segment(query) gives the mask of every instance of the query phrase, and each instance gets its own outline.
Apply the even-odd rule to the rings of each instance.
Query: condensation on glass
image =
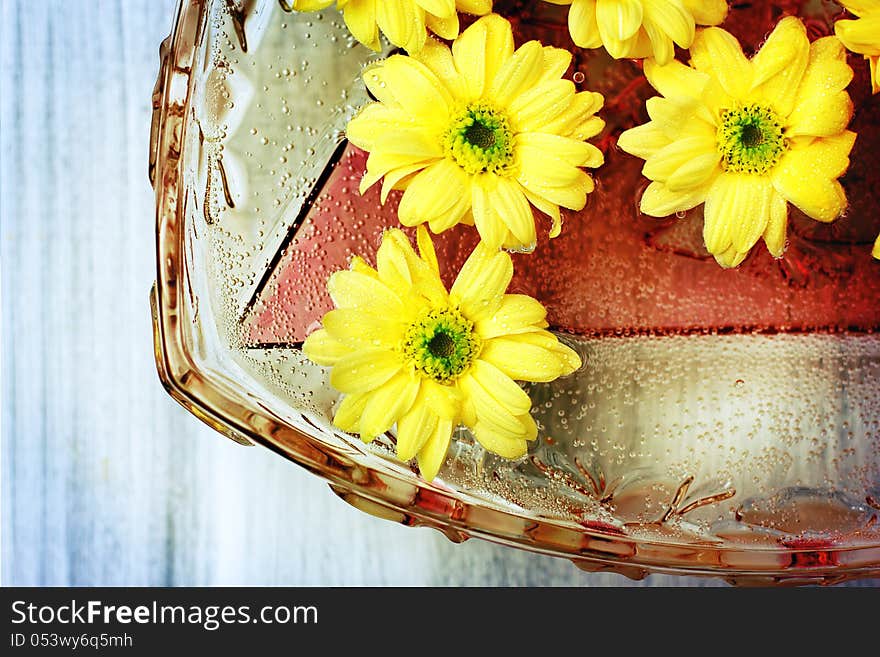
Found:
[[[368,445],[335,429],[329,422],[338,399],[323,370],[303,358],[299,345],[329,307],[325,279],[354,253],[372,257],[383,228],[396,224],[396,198],[382,208],[376,191],[357,194],[366,156],[344,140],[344,124],[369,97],[358,77],[365,66],[390,52],[374,53],[352,41],[338,12],[294,13],[276,0],[182,0],[173,33],[161,46],[161,72],[154,92],[150,174],[157,193],[158,278],[153,297],[157,363],[162,381],[175,399],[233,441],[266,445],[328,480],[333,491],[363,511],[402,523],[435,527],[457,542],[473,536],[570,558],[584,570],[614,570],[637,578],[652,570],[723,576],[735,582],[831,582],[880,574],[880,266],[869,257],[880,209],[880,96],[870,97],[865,62],[853,56],[856,145],[845,185],[852,202],[846,218],[821,226],[793,211],[787,255],[776,261],[760,249],[737,271],[722,271],[702,246],[700,208],[663,221],[638,214],[641,162],[615,149],[613,136],[644,119],[643,100],[652,94],[635,62],[610,60],[601,50],[576,52],[569,78],[606,96],[602,145],[608,163],[597,172],[598,188],[583,211],[566,215],[562,238],[540,240],[534,255],[515,254],[515,288],[545,303],[553,329],[583,355],[584,367],[570,378],[529,387],[540,436],[525,459],[509,462],[486,453],[463,429],[457,433],[439,478],[430,485],[393,458],[393,434]],[[563,10],[548,3],[511,3],[529,6],[512,15],[518,37],[569,47]],[[768,2],[734,8],[725,26],[747,44],[758,45],[781,11]],[[474,230],[464,226],[438,238],[438,255],[447,274],[454,273],[474,244]],[[831,2],[785,3],[802,11],[813,38],[826,33],[839,8]]]

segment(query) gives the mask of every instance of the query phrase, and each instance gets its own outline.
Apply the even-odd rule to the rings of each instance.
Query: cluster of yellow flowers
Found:
[[[336,0],[354,37],[377,50],[380,33],[405,50],[365,69],[363,79],[376,101],[366,105],[348,125],[347,139],[369,153],[360,193],[382,180],[382,203],[392,189],[403,190],[397,215],[404,226],[417,226],[418,254],[401,230],[385,231],[373,268],[357,256],[348,271],[333,273],[327,285],[335,306],[303,346],[312,361],[332,368],[330,383],[345,395],[335,413],[334,424],[369,441],[394,428],[399,459],[417,458],[422,476],[430,481],[438,472],[455,428],[464,424],[488,451],[510,458],[522,457],[537,434],[529,397],[515,381],[547,382],[580,368],[580,357],[547,331],[546,311],[534,298],[505,292],[514,270],[506,249],[532,251],[536,242],[535,208],[548,217],[550,238],[561,233],[561,209],[582,210],[595,182],[584,169],[603,165],[603,152],[586,141],[602,132],[602,97],[563,78],[571,62],[570,52],[531,41],[516,47],[510,23],[492,11],[492,0]],[[718,27],[728,10],[724,0],[547,0],[569,6],[569,28],[577,46],[604,47],[614,58],[645,58],[644,75],[660,95],[647,100],[650,122],[623,132],[618,143],[623,150],[645,160],[643,174],[652,181],[640,201],[643,213],[661,217],[705,203],[704,244],[723,267],[737,267],[760,238],[775,257],[785,249],[788,202],[820,222],[834,221],[848,204],[838,179],[847,169],[856,134],[847,129],[853,109],[846,89],[852,77],[843,45],[870,58],[875,92],[880,51],[880,0],[851,0],[843,2],[859,19],[837,22],[837,36],[810,42],[803,24],[794,16],[781,20],[758,53],[748,60],[735,37]],[[447,292],[426,225],[437,234],[459,223],[474,225],[482,239]],[[333,0],[294,0],[294,9],[315,10],[329,6]],[[458,10],[482,16],[459,34]],[[690,65],[674,60],[674,45],[690,49]],[[452,42],[450,46],[427,35],[427,29]],[[873,254],[880,258],[880,237]]]

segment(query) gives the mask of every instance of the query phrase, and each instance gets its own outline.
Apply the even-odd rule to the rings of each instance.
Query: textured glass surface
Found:
[[[584,367],[570,378],[528,387],[540,435],[526,459],[510,462],[486,453],[464,430],[458,431],[438,480],[429,485],[393,457],[393,434],[368,445],[333,428],[329,419],[338,400],[323,369],[305,361],[298,346],[330,306],[325,279],[355,252],[371,259],[383,228],[396,225],[396,195],[382,208],[376,190],[357,194],[366,155],[344,141],[344,123],[368,99],[358,73],[378,55],[352,41],[338,12],[288,13],[280,2],[184,2],[157,87],[153,161],[159,211],[159,277],[155,302],[159,370],[173,396],[232,439],[264,443],[330,480],[336,492],[361,509],[402,523],[435,526],[457,541],[472,535],[570,557],[586,569],[614,568],[635,577],[654,567],[742,579],[818,581],[880,573],[880,303],[880,264],[869,256],[880,227],[880,195],[876,175],[880,145],[880,96],[870,97],[866,62],[853,55],[856,145],[844,184],[852,205],[846,216],[831,225],[817,224],[792,209],[788,250],[779,261],[759,247],[737,271],[723,271],[701,245],[702,207],[662,221],[638,213],[642,161],[615,148],[620,131],[645,121],[644,99],[654,94],[636,62],[611,60],[602,50],[577,50],[568,78],[606,97],[605,166],[596,172],[597,189],[582,212],[567,212],[561,238],[540,240],[534,254],[515,254],[514,290],[535,296],[547,306],[552,327],[583,356]],[[724,26],[754,49],[783,13],[801,12],[813,38],[829,33],[840,8],[832,2],[738,3]],[[532,38],[570,49],[563,8],[544,3],[499,3],[495,7],[514,20],[519,42]],[[441,269],[454,274],[476,240],[472,227],[458,227],[437,239]]]

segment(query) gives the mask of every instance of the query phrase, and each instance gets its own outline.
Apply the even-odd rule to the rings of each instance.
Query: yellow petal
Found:
[[[399,372],[402,366],[402,362],[398,356],[386,349],[363,349],[340,358],[336,363],[331,373],[330,380],[332,386],[342,392],[353,394],[369,392],[381,386]]]
[[[377,21],[376,6],[377,0],[351,0],[342,7],[345,23],[352,35],[361,43],[375,51],[380,51],[380,42]]]
[[[704,240],[707,248],[714,256],[723,253],[733,246],[737,253],[747,253],[757,240],[764,232],[768,223],[773,189],[769,179],[764,176],[734,173],[724,173],[718,177],[710,189],[706,199],[704,214]]]
[[[539,128],[540,132],[559,135],[579,140],[584,140],[597,134],[604,128],[604,120],[593,115],[602,107],[604,100],[602,94],[586,91],[577,93],[568,108],[552,119],[548,119],[544,125]]]
[[[664,65],[658,65],[656,61],[649,59],[644,62],[644,73],[650,84],[663,96],[668,98],[677,96],[688,97],[696,100],[700,98],[709,78],[707,74],[701,72],[676,60],[672,60]]]
[[[389,430],[396,421],[409,411],[419,391],[419,377],[411,372],[401,371],[376,390],[371,393],[365,407],[360,421],[359,432],[364,440],[371,440],[375,437]]]
[[[397,440],[396,450],[398,458],[403,461],[409,461],[421,450],[436,428],[438,420],[437,416],[432,413],[427,405],[417,399],[410,411],[403,416],[398,423]]]
[[[525,439],[518,437],[514,437],[498,432],[494,428],[482,423],[478,423],[473,429],[476,440],[488,451],[508,459],[515,459],[524,456],[528,450],[528,446]]]
[[[375,137],[379,133],[397,129],[401,124],[406,122],[406,116],[398,107],[391,107],[379,102],[373,102],[363,106],[349,122],[346,128],[346,137],[353,143],[359,147],[369,151],[374,149]]]
[[[445,459],[453,429],[453,423],[447,420],[440,420],[432,434],[417,455],[418,462],[421,476],[428,481],[434,480]]]
[[[726,18],[728,10],[728,4],[727,0],[683,0],[684,7],[693,15],[695,21],[698,25],[713,26],[721,24]]]
[[[643,0],[644,8],[644,24],[653,23],[663,33],[667,35],[678,45],[683,48],[688,48],[693,41],[695,34],[694,19],[684,6],[676,2],[669,2],[669,0]],[[660,64],[666,63],[660,60]]]
[[[832,37],[815,41],[810,47],[810,61],[799,88],[795,107],[788,119],[786,135],[791,138],[799,135],[830,136],[838,133],[846,128],[852,115],[853,105],[845,88],[849,83],[853,74],[846,62],[846,55],[839,41]]]
[[[596,14],[596,0],[574,0],[568,14],[568,24],[570,33],[575,44],[582,48],[597,48],[602,46],[602,37],[599,31]]]
[[[544,71],[539,80],[541,83],[545,82],[558,80],[568,69],[571,64],[572,59],[572,55],[568,50],[550,46],[543,46],[544,64]]]
[[[856,20],[840,20],[835,23],[835,34],[847,48],[857,53],[870,56],[880,55],[880,9],[875,16],[866,16]]]
[[[479,358],[490,363],[514,380],[537,382],[548,382],[557,379],[569,369],[554,350],[520,339],[531,334],[527,333],[520,335],[508,335],[485,342]]]
[[[523,186],[522,191],[531,204],[541,212],[547,215],[551,220],[551,228],[549,232],[549,237],[552,238],[558,237],[561,232],[561,215],[559,206],[537,194],[531,192]]]
[[[672,39],[654,23],[646,20],[642,30],[650,41],[651,45],[653,59],[660,65],[664,65],[673,60],[674,54],[674,45]]]
[[[464,170],[451,160],[444,158],[433,163],[415,176],[404,193],[399,206],[398,215],[401,223],[407,226],[414,226],[440,216],[452,208],[467,190],[468,177]]]
[[[410,315],[426,302],[432,305],[444,305],[448,302],[446,290],[434,266],[422,257],[417,256],[411,245],[408,237],[398,229],[385,230],[377,258],[380,268],[388,267],[388,279],[392,281],[397,269],[401,286],[412,286],[405,295],[407,309]],[[422,234],[427,234],[423,226],[417,232],[421,250],[426,247]],[[427,246],[432,247],[429,238]],[[404,321],[410,321],[406,318],[400,318]]]
[[[350,269],[356,272],[378,280],[378,272],[374,269],[360,256],[355,255],[350,258]]]
[[[473,364],[469,374],[502,406],[508,410],[514,415],[521,415],[530,411],[531,407],[531,401],[529,397],[512,379],[490,363],[478,358]]]
[[[348,345],[352,348],[364,347],[371,348],[385,347],[391,350],[398,344],[404,333],[405,325],[399,318],[369,314],[360,309],[340,308],[327,312],[321,320],[324,328],[331,338],[340,343]]]
[[[333,420],[334,425],[344,431],[351,433],[359,433],[360,419],[370,395],[366,394],[345,395],[338,407],[335,413]]]
[[[471,187],[472,197],[471,204],[475,225],[482,241],[488,248],[497,249],[501,247],[507,235],[507,226],[498,215],[494,203],[494,197],[498,184],[499,179],[495,174],[485,173],[474,176]]]
[[[351,347],[333,337],[326,330],[322,329],[313,332],[306,339],[303,345],[303,351],[307,358],[318,365],[327,366],[332,366],[341,358],[351,352]]]
[[[450,16],[441,18],[432,14],[426,14],[426,24],[430,31],[444,39],[451,40],[458,36],[460,28],[459,18],[457,13],[453,12]],[[430,36],[424,43],[431,41]],[[422,50],[425,48],[423,44]]]
[[[384,205],[390,192],[395,189],[405,189],[409,185],[404,183],[410,180],[414,174],[420,171],[433,162],[430,161],[420,160],[412,164],[394,169],[387,172],[383,180],[380,197],[380,203]],[[372,178],[375,174],[375,171],[371,171],[369,179],[366,174],[361,183],[361,194],[370,187]]]
[[[500,64],[512,56],[514,49],[513,35],[509,22],[495,13],[481,18],[463,32],[454,42],[452,48],[456,68],[466,81],[469,99],[479,98],[494,78]]]
[[[587,174],[579,169],[572,169],[576,172],[574,181],[566,184],[551,184],[533,171],[527,172],[523,171],[518,177],[518,181],[526,191],[535,196],[539,196],[556,205],[560,205],[573,210],[580,210],[586,205],[586,195],[594,190],[594,182]]]
[[[528,201],[522,191],[521,187],[514,180],[498,177],[497,186],[491,197],[495,212],[512,235],[517,246],[529,248],[535,245],[537,239],[534,218]]]
[[[426,404],[430,407],[433,413],[442,419],[446,420],[453,421],[458,417],[461,406],[461,400],[459,392],[453,385],[443,385],[431,380],[427,379],[422,382],[422,393],[424,396]]]
[[[716,164],[720,159],[716,146],[716,140],[702,137],[688,137],[674,141],[667,146],[657,151],[647,159],[642,170],[644,175],[651,180],[665,181],[680,169],[698,157],[709,155],[713,157]],[[702,183],[709,175],[705,175],[702,180],[694,180],[692,186]]]
[[[736,267],[743,262],[748,254],[748,252],[738,252],[732,244],[728,249],[723,252],[714,254],[715,259],[718,264],[724,268],[732,268]]]
[[[575,167],[588,167],[595,168],[601,166],[604,162],[604,157],[601,151],[593,145],[577,140],[557,135],[538,132],[525,132],[517,136],[517,147],[530,149],[528,153],[520,152],[522,158],[543,159],[551,153],[555,160],[561,161]]]
[[[439,275],[439,265],[433,243],[424,225],[420,225],[417,230],[417,243],[421,259],[430,267],[430,269]]]
[[[293,0],[292,5],[293,9],[300,11],[307,12],[320,10],[325,8],[332,4],[333,0]]]
[[[529,41],[516,50],[514,54],[501,65],[493,79],[490,81],[488,93],[494,102],[502,106],[506,106],[523,92],[532,88],[539,82],[544,70],[544,53],[540,41]]]
[[[670,137],[653,120],[646,123],[627,130],[619,136],[617,144],[624,151],[643,159],[647,159],[671,143]]]
[[[768,250],[774,257],[780,257],[784,251],[786,239],[788,212],[786,200],[774,190],[771,201],[769,221],[763,237]]]
[[[449,17],[455,14],[455,0],[416,0],[414,1],[426,11],[438,17]]]
[[[463,265],[450,291],[450,297],[456,300],[465,316],[473,321],[478,321],[495,313],[500,305],[504,293],[512,278],[513,267],[510,255],[479,243]]]
[[[635,35],[642,23],[643,15],[643,3],[638,0],[596,0],[596,20],[604,43],[613,39],[623,41]]]
[[[474,15],[481,16],[490,13],[492,10],[492,0],[456,0],[456,8],[460,11]]]
[[[453,98],[460,102],[465,102],[467,98],[467,86],[464,78],[455,67],[453,56],[449,47],[434,39],[428,39],[421,51],[414,56],[431,70],[443,86],[449,91]]]
[[[813,219],[824,222],[831,222],[838,218],[847,205],[845,193],[840,183],[816,170],[810,148],[788,151],[772,172],[772,182],[777,191],[785,198]]]
[[[715,77],[727,93],[736,99],[741,100],[745,99],[752,85],[752,65],[746,58],[737,39],[721,28],[713,27],[698,31],[690,50],[692,63],[698,70]]]
[[[368,88],[378,100],[393,107],[399,106],[408,118],[417,117],[421,127],[435,122],[442,130],[446,127],[453,99],[448,89],[441,82],[430,68],[416,58],[399,55],[394,55],[364,72],[363,78]]]
[[[342,270],[333,273],[328,280],[328,290],[335,305],[340,308],[359,308],[376,313],[392,315],[402,315],[404,310],[400,297],[378,280],[359,272]]]
[[[704,202],[709,189],[708,185],[685,190],[675,191],[668,188],[664,183],[652,182],[645,190],[640,201],[640,211],[648,216],[663,217],[691,209]]]
[[[519,294],[505,294],[496,313],[476,323],[475,330],[484,340],[496,337],[524,332],[546,327],[546,310],[543,305],[530,296]]]
[[[403,48],[408,52],[414,53],[420,51],[427,37],[425,26],[425,11],[410,0],[377,0],[376,20],[379,27],[391,43]]]
[[[575,95],[575,85],[569,80],[551,80],[540,84],[522,93],[510,104],[509,111],[512,129],[517,133],[538,131],[568,108],[571,104]]]
[[[526,432],[526,428],[508,408],[499,403],[491,393],[471,375],[466,374],[458,379],[457,384],[464,394],[473,405],[478,424],[484,423],[503,435],[521,438]]]
[[[872,252],[873,257],[877,259],[880,259],[880,235],[878,235],[878,237],[876,241],[875,242]]]
[[[805,27],[799,19],[793,16],[787,16],[779,22],[752,61],[754,73],[753,92],[765,99],[778,114],[786,117],[794,107],[799,88],[810,57],[810,46]]]
[[[709,184],[721,170],[719,166],[720,154],[714,150],[696,156],[689,161],[684,163],[666,179],[666,187],[672,191],[681,191],[699,189]]]

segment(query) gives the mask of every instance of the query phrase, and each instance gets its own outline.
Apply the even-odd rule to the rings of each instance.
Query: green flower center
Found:
[[[481,103],[475,103],[469,105],[454,117],[443,137],[445,153],[450,157],[470,175],[489,171],[498,174],[503,174],[507,172],[513,160],[513,136],[506,115],[489,105]]]
[[[442,384],[450,383],[464,373],[479,353],[482,345],[481,338],[473,331],[473,323],[465,318],[459,311],[451,308],[445,309],[433,309],[425,312],[407,328],[403,343],[403,352],[405,357],[421,374]]]
[[[717,132],[718,149],[722,157],[722,167],[727,171],[742,173],[764,174],[775,166],[788,147],[782,121],[778,115],[767,107],[757,104],[751,104],[732,109],[721,111],[721,124]]]

